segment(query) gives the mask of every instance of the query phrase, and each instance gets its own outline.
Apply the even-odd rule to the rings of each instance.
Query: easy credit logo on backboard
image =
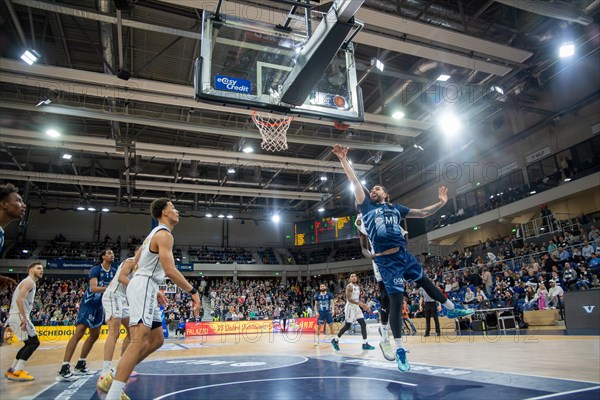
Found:
[[[251,86],[252,85],[251,81],[237,78],[218,75],[215,76],[214,86],[216,90],[220,90],[241,93],[250,94]]]

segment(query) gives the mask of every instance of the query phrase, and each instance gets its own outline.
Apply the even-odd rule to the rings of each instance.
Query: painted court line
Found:
[[[195,387],[169,393],[153,399],[156,400],[161,400],[170,396],[174,396],[182,393],[209,388],[243,384],[248,383],[255,383],[279,381],[301,380],[318,379],[316,380],[331,379],[345,379],[356,380],[360,379],[370,381],[379,381],[398,384],[406,386],[416,387],[419,385],[411,383],[378,378],[367,378],[352,376],[353,377],[343,376],[330,376],[326,377],[318,376],[311,376],[307,377],[290,377],[284,378],[262,379],[243,381],[229,382],[210,385]]]
[[[581,389],[555,393],[536,397],[525,399],[528,400],[536,400],[545,399],[562,396],[564,395],[571,394],[579,393],[593,390],[600,389],[600,386],[594,386],[596,387],[585,388]]]

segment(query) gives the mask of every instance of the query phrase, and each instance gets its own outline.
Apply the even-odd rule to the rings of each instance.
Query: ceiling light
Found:
[[[66,153],[62,155],[62,158],[66,160],[70,160],[72,159],[72,155],[67,153]]]
[[[38,61],[38,60],[41,56],[37,51],[30,49],[28,49],[19,57],[29,65],[31,65]]]
[[[362,185],[366,185],[366,180],[364,179],[362,179],[361,182]]]
[[[504,95],[504,91],[502,87],[498,86],[492,86],[491,90],[496,92],[502,95]]]
[[[45,98],[39,101],[35,106],[36,107],[42,106],[43,105],[47,105],[51,104],[52,101],[47,97],[45,97]]]
[[[439,81],[444,82],[448,81],[451,77],[450,75],[442,74],[440,74],[436,80]]]
[[[229,214],[226,216],[228,219],[233,219],[233,215]]]
[[[571,178],[566,178],[565,177],[564,182],[570,182],[571,180]]]
[[[96,211],[96,208],[92,206],[91,206],[87,208],[87,210],[92,212]]]
[[[327,181],[327,177],[326,175],[322,175],[320,178],[321,181]]]
[[[220,214],[219,213],[218,218],[224,218],[225,217],[224,214]]]
[[[323,207],[321,207],[316,211],[320,212],[324,212],[325,210],[325,208]]]
[[[529,194],[532,195],[536,194],[537,193],[534,189],[533,191],[530,191]]]
[[[248,146],[244,147],[242,151],[245,153],[253,153],[254,151],[254,150],[251,146]]]
[[[385,64],[380,60],[376,58],[372,58],[371,61],[371,65],[373,66],[380,71],[383,71],[385,67]]]
[[[440,125],[443,132],[448,135],[452,136],[459,132],[462,125],[460,121],[457,117],[452,114],[444,114],[440,119]]]
[[[351,160],[349,159],[348,158],[348,162],[351,166],[353,164]]]
[[[354,192],[355,187],[353,183],[351,181],[350,186],[351,193],[352,192]]]
[[[424,151],[424,148],[421,146],[415,143],[413,146],[414,148],[419,150]]]
[[[87,209],[83,206],[78,206],[77,209],[79,211],[84,211]]]
[[[23,249],[22,252],[24,254],[28,254],[29,252],[29,250],[25,249]]]
[[[61,136],[60,132],[54,129],[50,129],[46,131],[46,133],[47,135],[53,138],[56,138]]]
[[[575,53],[575,45],[571,43],[565,43],[560,47],[559,52],[559,54],[560,58],[564,58],[573,56]]]
[[[392,114],[392,118],[397,119],[401,119],[405,117],[405,113],[401,111],[396,111]]]
[[[230,168],[226,171],[230,174],[233,174],[237,171],[233,168]]]
[[[274,214],[272,217],[272,221],[276,223],[279,223],[280,222],[280,218],[279,214]]]
[[[214,216],[210,213],[206,213],[205,216],[207,218],[211,218]]]
[[[110,210],[106,207],[104,207],[100,210],[103,212],[109,212]]]

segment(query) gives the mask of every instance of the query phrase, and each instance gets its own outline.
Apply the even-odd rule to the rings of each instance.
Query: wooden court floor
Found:
[[[482,390],[491,398],[600,398],[600,339],[596,336],[572,336],[540,334],[516,335],[458,336],[448,333],[438,337],[408,336],[405,341],[412,367],[410,372],[402,374],[395,369],[395,363],[384,360],[378,346],[379,336],[376,326],[369,325],[370,343],[377,348],[372,351],[362,351],[360,335],[344,335],[339,353],[333,350],[326,336],[318,346],[314,346],[314,334],[288,333],[211,336],[182,339],[167,339],[164,346],[136,369],[138,376],[130,381],[125,391],[134,399],[159,398],[246,398],[250,399],[343,398],[377,399],[382,398],[418,399],[433,398],[481,398]],[[12,382],[2,378],[0,385],[0,399],[103,399],[105,395],[95,390],[96,375],[76,384],[54,382],[64,353],[65,342],[43,343],[25,367],[36,379],[28,383]],[[0,346],[0,363],[4,371],[8,368],[21,344]],[[103,342],[98,341],[88,359],[88,367],[101,369]],[[73,361],[79,354],[79,346]]]

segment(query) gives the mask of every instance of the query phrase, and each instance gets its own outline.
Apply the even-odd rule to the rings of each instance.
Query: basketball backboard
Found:
[[[364,120],[362,97],[357,82],[353,48],[350,42],[336,53],[319,82],[310,89],[310,94],[302,105],[295,106],[282,102],[281,96],[284,91],[284,83],[297,61],[298,54],[309,38],[305,35],[276,29],[275,25],[269,25],[254,21],[248,21],[221,15],[217,19],[209,10],[203,13],[201,56],[196,62],[195,85],[195,95],[197,100],[261,111],[292,115],[305,116],[334,121],[360,122]]]

